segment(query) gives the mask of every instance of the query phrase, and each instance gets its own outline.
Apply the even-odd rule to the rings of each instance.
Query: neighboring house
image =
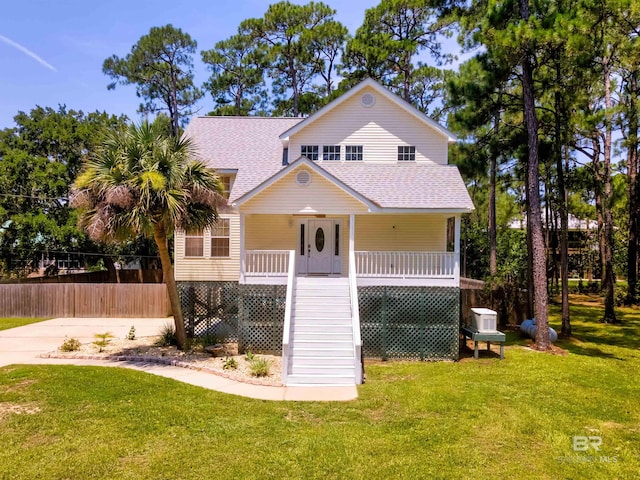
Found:
[[[571,277],[592,280],[594,276],[594,268],[599,277],[599,260],[597,240],[597,221],[588,219],[580,219],[569,213],[567,237],[568,241],[569,273]],[[552,211],[549,219],[543,211],[542,218],[542,225],[545,238],[546,251],[549,259],[549,276],[559,276],[560,257],[559,236],[560,222],[559,215]],[[513,220],[509,224],[510,229],[526,230],[526,214],[521,217]]]
[[[362,382],[362,357],[438,359],[458,359],[460,216],[474,208],[457,168],[447,165],[447,146],[456,140],[452,133],[370,79],[364,81],[308,118],[195,117],[186,130],[201,158],[221,175],[229,192],[229,206],[220,216],[217,226],[209,231],[175,233],[175,274],[181,293],[187,325],[192,334],[214,333],[222,337],[237,339],[242,350],[283,352],[283,381],[287,384],[350,384]]]

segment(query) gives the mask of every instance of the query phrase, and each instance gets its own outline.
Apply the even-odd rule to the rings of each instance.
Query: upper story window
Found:
[[[211,257],[228,257],[230,254],[230,220],[227,218],[218,218],[218,219],[215,225],[211,230]]]
[[[184,255],[188,257],[202,257],[204,254],[203,246],[204,248],[204,234],[203,230],[199,230],[195,231],[187,231],[185,235],[185,250]]]
[[[223,185],[224,189],[224,194],[223,192],[224,197],[228,199],[232,185],[232,180],[230,176],[220,176],[220,180]]]
[[[346,145],[345,148],[345,161],[363,161],[363,145]]]
[[[415,150],[415,146],[398,146],[398,161],[416,161]]]
[[[341,146],[338,145],[334,146],[323,146],[323,160],[328,160],[339,161],[340,159],[340,147]]]
[[[301,148],[301,155],[307,157],[309,160],[316,161],[318,160],[318,155],[319,149],[317,145],[302,145]]]

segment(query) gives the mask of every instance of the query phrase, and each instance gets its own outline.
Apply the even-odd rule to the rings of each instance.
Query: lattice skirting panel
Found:
[[[207,335],[214,335],[222,342],[234,342],[238,340],[238,302],[240,291],[238,282],[177,282],[178,289],[187,333],[190,337],[197,337]]]
[[[263,353],[280,354],[282,350],[283,329],[286,299],[286,285],[240,285],[239,318],[239,351],[250,351],[254,353]]]
[[[281,354],[286,293],[286,285],[240,285],[236,282],[178,282],[178,286],[187,332],[192,338],[207,335],[215,335],[220,342],[237,342],[240,353],[249,350],[255,353]]]
[[[372,286],[358,288],[362,342],[365,357],[414,359],[429,360],[458,359],[459,304],[459,289],[448,287],[417,287]]]

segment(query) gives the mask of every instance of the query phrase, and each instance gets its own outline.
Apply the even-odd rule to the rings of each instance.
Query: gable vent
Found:
[[[372,107],[375,103],[376,99],[374,95],[370,93],[366,93],[361,96],[361,103],[364,107],[368,108]]]
[[[309,172],[305,170],[301,170],[303,171],[298,172],[296,176],[296,182],[301,186],[307,186],[311,181],[311,176]]]

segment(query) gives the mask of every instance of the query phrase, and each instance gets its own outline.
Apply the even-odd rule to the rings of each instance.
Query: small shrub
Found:
[[[223,363],[223,370],[235,370],[238,368],[238,364],[235,358],[231,357],[230,358],[226,358]]]
[[[97,339],[92,343],[95,345],[99,348],[99,352],[103,352],[103,349],[107,346],[108,346],[114,336],[109,332],[104,332],[106,333],[98,333],[93,336]]]
[[[626,284],[622,284],[616,283],[614,286],[614,297],[615,305],[618,307],[624,306],[626,304],[628,295],[628,287]]]
[[[156,346],[164,347],[168,346],[177,345],[177,340],[176,338],[174,326],[170,324],[165,324],[161,329],[159,333],[159,338],[156,342]]]
[[[59,348],[61,352],[71,352],[79,350],[81,345],[79,340],[74,338],[70,338],[65,340]]]
[[[270,371],[270,362],[263,358],[254,358],[249,365],[250,370],[250,374],[255,377],[265,377],[269,375]]]
[[[245,354],[245,360],[249,362],[252,362],[255,358],[255,353],[254,355],[251,351],[247,350]]]
[[[199,346],[203,349],[207,346],[216,345],[221,343],[219,338],[216,334],[209,333],[193,338],[195,345]]]
[[[136,337],[135,332],[135,327],[133,326],[132,325],[126,337],[126,339],[131,341],[135,340]]]

